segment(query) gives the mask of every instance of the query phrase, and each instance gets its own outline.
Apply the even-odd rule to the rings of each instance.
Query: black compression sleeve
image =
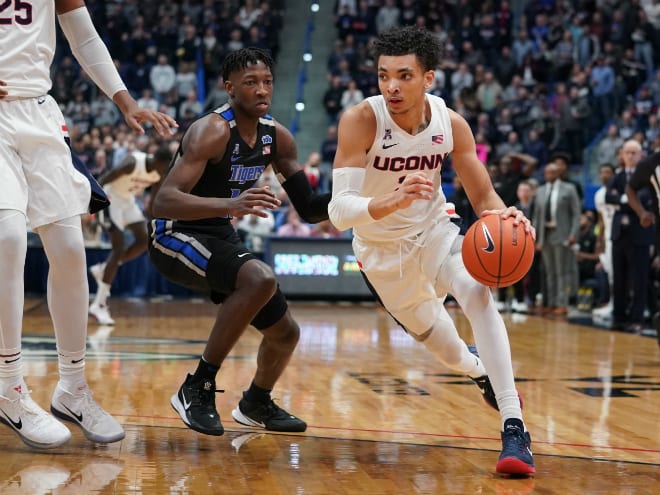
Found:
[[[315,194],[312,190],[304,170],[300,170],[285,180],[282,185],[293,205],[300,216],[306,223],[316,223],[328,219],[328,207],[331,197],[331,193],[319,194]]]

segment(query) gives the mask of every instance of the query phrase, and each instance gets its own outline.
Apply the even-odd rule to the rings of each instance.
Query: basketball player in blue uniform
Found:
[[[239,423],[274,431],[300,432],[306,430],[306,423],[278,406],[269,395],[286,367],[299,339],[299,328],[291,315],[271,268],[260,260],[243,245],[231,223],[231,218],[252,214],[265,217],[264,209],[275,209],[281,204],[268,187],[252,187],[267,166],[272,166],[292,204],[305,221],[315,223],[328,218],[327,208],[330,194],[314,195],[304,172],[297,161],[297,150],[292,135],[268,114],[273,90],[272,59],[264,50],[245,48],[231,53],[224,59],[223,76],[230,102],[194,122],[183,137],[170,169],[154,199],[153,211],[156,218],[150,224],[149,254],[156,268],[170,280],[206,295],[215,303],[221,303],[205,349],[194,373],[189,375],[171,399],[171,404],[186,425],[199,432],[211,435],[222,435],[224,431],[215,403],[216,375],[225,358],[250,324],[262,332],[263,337],[259,348],[255,377],[231,415]]]
[[[54,415],[81,428],[89,440],[102,443],[116,442],[124,438],[124,430],[118,422],[95,402],[84,377],[89,292],[86,270],[86,260],[80,215],[87,212],[92,198],[90,181],[73,166],[66,125],[58,104],[47,94],[51,87],[50,69],[55,49],[56,17],[77,61],[102,91],[117,104],[129,126],[138,133],[145,133],[139,122],[149,121],[161,135],[171,135],[170,128],[177,124],[166,115],[139,108],[125,87],[106,48],[95,29],[83,0],[56,0],[36,2],[3,2],[0,26],[0,185],[0,328],[0,421],[15,431],[26,444],[36,448],[50,448],[60,446],[71,438],[71,433],[63,424],[45,411],[33,400],[23,378],[21,338],[24,300],[23,271],[27,247],[26,219],[40,238],[49,261],[48,303],[57,342],[59,380],[51,398],[51,410]]]
[[[528,219],[515,207],[507,208],[495,191],[485,168],[477,156],[474,137],[464,118],[447,107],[442,99],[426,92],[432,83],[441,52],[441,45],[433,34],[419,27],[394,28],[380,35],[373,45],[381,95],[371,97],[347,111],[340,120],[337,151],[334,163],[332,200],[329,209],[331,221],[341,230],[354,228],[353,248],[366,279],[386,309],[412,337],[421,342],[447,367],[470,377],[477,383],[486,401],[501,413],[503,450],[496,466],[496,472],[511,474],[530,474],[535,472],[529,436],[522,419],[521,402],[515,387],[507,331],[488,287],[476,282],[467,272],[462,261],[460,228],[453,223],[441,186],[441,168],[448,154],[452,153],[452,162],[476,213],[512,217],[534,235]],[[471,324],[481,357],[461,339],[453,322],[443,304],[447,292],[455,297]]]

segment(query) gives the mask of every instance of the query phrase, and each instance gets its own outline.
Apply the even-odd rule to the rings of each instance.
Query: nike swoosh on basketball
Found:
[[[2,412],[3,414],[7,419],[13,426],[14,428],[18,430],[22,429],[22,421],[20,417],[19,416],[18,421],[15,421],[10,417],[3,411]]]
[[[488,253],[494,252],[495,248],[494,242],[492,238],[492,237],[485,224],[482,224],[482,230],[487,243],[487,246],[481,249],[485,252]]]
[[[243,253],[236,255],[240,258],[241,258],[251,253]]]
[[[62,406],[80,423],[82,423],[83,419],[83,417],[82,413],[78,414],[75,413],[69,408],[65,405]]]
[[[390,144],[388,145],[383,143],[382,145],[382,149],[388,149],[399,144],[400,143],[396,143]]]

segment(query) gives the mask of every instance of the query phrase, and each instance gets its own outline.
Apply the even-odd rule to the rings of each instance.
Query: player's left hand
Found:
[[[531,234],[533,239],[536,239],[536,235],[535,228],[531,224],[530,220],[525,216],[523,212],[514,206],[511,206],[503,209],[491,210],[486,210],[481,213],[481,217],[492,214],[497,214],[503,218],[514,217],[514,226],[522,223],[526,232]]]
[[[7,87],[7,83],[5,81],[1,80],[0,81],[0,100],[8,96],[8,91],[2,87]]]
[[[147,122],[151,123],[158,134],[164,137],[173,135],[171,128],[174,127],[178,127],[176,121],[166,114],[148,109],[145,109],[135,106],[125,113],[124,116],[127,123],[131,128],[140,134],[144,134],[145,131],[141,124],[143,122]]]

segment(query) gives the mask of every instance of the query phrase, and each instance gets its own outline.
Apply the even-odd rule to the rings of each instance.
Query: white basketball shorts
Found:
[[[452,248],[458,239],[459,227],[444,216],[419,235],[415,237],[380,243],[363,243],[356,237],[353,242],[354,252],[361,268],[381,300],[386,310],[407,330],[417,335],[422,334],[430,328],[436,320],[443,304],[446,293],[438,293],[438,289],[446,290],[451,284],[451,280],[440,280],[443,264],[455,257],[456,248]],[[460,262],[460,243],[458,243],[458,257]]]
[[[127,198],[113,193],[111,184],[104,186],[104,189],[110,200],[110,205],[106,210],[112,223],[120,230],[124,231],[127,226],[136,223],[144,222],[146,218],[135,197]]]
[[[0,99],[0,209],[11,209],[23,212],[28,218],[33,229],[38,227],[87,212],[91,193],[89,181],[72,166],[71,151],[65,140],[68,133],[63,115],[52,97],[47,95],[39,97],[6,101]]]

